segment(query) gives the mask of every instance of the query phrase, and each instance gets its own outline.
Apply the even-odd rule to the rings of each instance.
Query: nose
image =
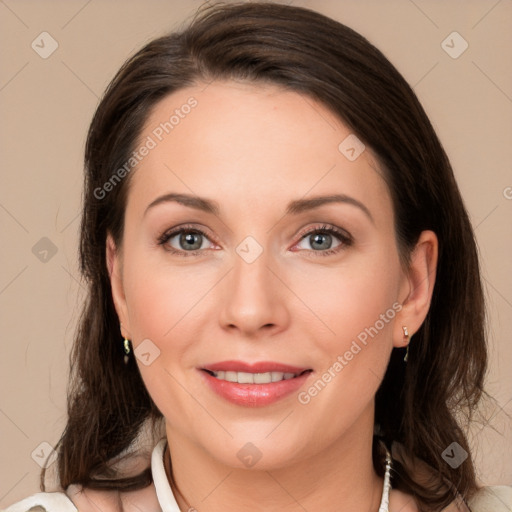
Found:
[[[287,302],[289,292],[283,283],[284,279],[278,277],[279,273],[271,263],[272,256],[264,250],[256,260],[249,263],[235,253],[234,258],[234,266],[224,280],[222,291],[220,319],[222,328],[238,332],[247,337],[269,336],[285,330],[288,326],[290,318]]]

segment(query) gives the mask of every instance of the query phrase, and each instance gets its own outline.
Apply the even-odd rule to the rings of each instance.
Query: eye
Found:
[[[322,232],[315,232],[304,237],[301,242],[306,242],[311,247],[301,247],[303,248],[315,250],[325,250],[333,248],[333,243],[336,244],[334,247],[340,246],[341,242],[335,239],[330,233]]]
[[[158,238],[158,243],[163,246],[168,251],[184,256],[187,256],[196,254],[200,251],[210,248],[210,244],[213,244],[205,233],[201,230],[197,228],[189,227],[186,226],[166,232]]]
[[[327,226],[325,225],[319,228],[314,228],[303,234],[299,243],[295,247],[318,253],[323,256],[339,252],[352,244],[352,239],[349,234],[333,226]]]

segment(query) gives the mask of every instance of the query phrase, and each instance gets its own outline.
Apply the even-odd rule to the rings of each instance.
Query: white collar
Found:
[[[166,473],[164,463],[164,453],[167,443],[166,438],[162,438],[157,444],[153,450],[151,460],[151,469],[157,496],[162,512],[180,512],[179,508],[169,483]],[[390,481],[391,459],[389,453],[387,453],[386,460],[386,470],[384,480],[383,492],[381,501],[378,512],[388,512],[389,496],[389,492],[391,488]]]
[[[164,464],[164,453],[167,443],[167,439],[163,437],[156,445],[153,450],[151,460],[151,468],[153,479],[158,501],[163,512],[181,512],[174,496],[167,477]]]

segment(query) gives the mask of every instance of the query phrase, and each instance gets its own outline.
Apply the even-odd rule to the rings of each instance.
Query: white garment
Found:
[[[163,456],[167,441],[165,438],[157,443],[152,453],[151,464],[152,473],[158,500],[158,501],[163,512],[180,512],[179,508],[169,483],[165,469]]]
[[[163,456],[166,445],[166,439],[161,439],[154,448],[151,457],[151,469],[157,498],[162,512],[180,512],[179,508],[167,478],[164,465]],[[44,512],[78,512],[78,510],[66,493],[62,492],[45,493],[41,492],[24,499],[8,507],[2,512],[29,512],[34,507],[41,507]],[[472,512],[512,512],[512,486],[483,487],[470,502]],[[123,510],[118,506],[111,510],[105,510],[102,512],[119,512]],[[37,508],[33,510],[42,510]]]

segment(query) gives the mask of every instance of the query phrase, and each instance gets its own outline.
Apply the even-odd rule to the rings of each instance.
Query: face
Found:
[[[252,443],[262,455],[259,467],[274,468],[309,458],[341,440],[352,442],[373,429],[374,395],[384,375],[392,347],[402,343],[406,299],[411,291],[411,276],[401,268],[394,231],[394,218],[391,197],[370,148],[361,151],[352,138],[340,145],[352,132],[328,110],[311,99],[273,86],[223,82],[191,87],[169,95],[153,109],[139,140],[150,148],[132,172],[125,216],[125,228],[121,246],[116,248],[109,239],[108,258],[115,304],[126,336],[131,339],[145,385],[166,420],[168,439],[182,439],[225,465],[244,467],[240,455]]]

